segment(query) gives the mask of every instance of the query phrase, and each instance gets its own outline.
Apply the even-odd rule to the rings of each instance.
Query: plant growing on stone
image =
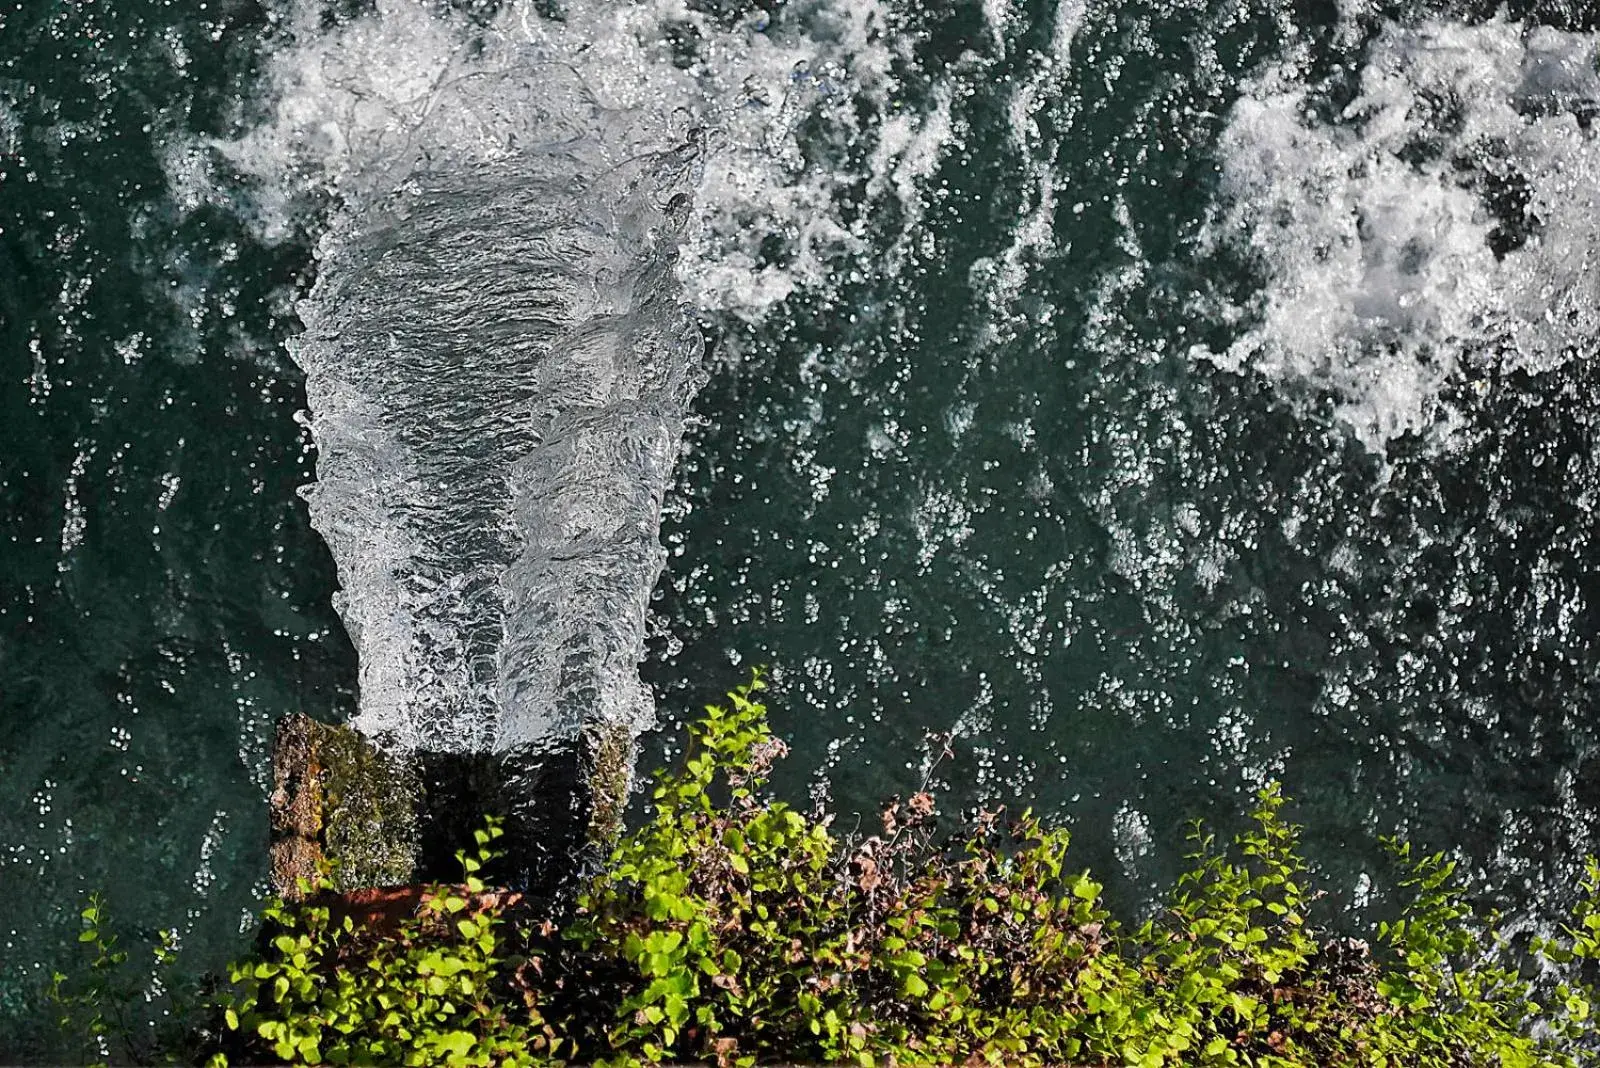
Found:
[[[1413,899],[1403,918],[1379,928],[1376,958],[1363,943],[1331,937],[1313,926],[1296,828],[1282,819],[1283,798],[1275,786],[1260,793],[1251,828],[1225,848],[1195,828],[1192,864],[1158,917],[1129,930],[1110,918],[1094,880],[1068,863],[1068,836],[1026,812],[1009,823],[988,811],[954,837],[938,835],[933,797],[923,793],[885,806],[881,835],[834,837],[825,816],[802,814],[763,792],[767,770],[785,751],[767,728],[759,675],[691,726],[688,756],[679,771],[657,775],[652,819],[622,840],[605,870],[585,890],[558,946],[551,1016],[577,1058],[630,1063],[665,1061],[1038,1064],[1323,1066],[1577,1066],[1594,1040],[1588,985],[1569,974],[1548,998],[1506,964],[1494,926],[1473,917],[1441,856],[1419,858],[1396,845]],[[1574,928],[1534,949],[1551,967],[1592,960],[1600,946],[1599,878],[1592,867]],[[559,983],[586,992],[579,1003],[563,1003]]]
[[[1600,963],[1600,867],[1589,864],[1572,924],[1517,957],[1466,902],[1447,859],[1392,845],[1411,903],[1368,944],[1320,930],[1296,835],[1276,786],[1259,793],[1250,828],[1227,844],[1193,829],[1191,863],[1158,914],[1134,927],[1118,923],[1103,904],[1100,884],[1070,862],[1068,834],[1027,813],[982,812],[953,834],[941,828],[934,799],[925,789],[883,807],[879,833],[836,835],[825,813],[798,811],[767,793],[767,773],[786,750],[767,725],[760,674],[691,724],[683,765],[655,776],[650,817],[619,840],[607,863],[563,906],[534,917],[497,905],[479,874],[496,854],[501,825],[491,820],[462,859],[464,883],[430,889],[392,932],[366,927],[333,910],[326,871],[302,904],[271,903],[261,953],[233,969],[234,988],[217,1009],[237,1054],[254,1062],[393,1064],[845,1063],[866,1066],[949,1064],[1292,1068],[1580,1068],[1598,1056],[1590,970]],[[88,942],[108,961],[118,953],[94,914]]]
[[[767,770],[785,751],[767,728],[759,675],[693,726],[689,754],[681,770],[656,778],[654,819],[622,841],[609,864],[582,895],[565,936],[578,947],[581,968],[621,975],[623,995],[611,1019],[579,1018],[575,1036],[579,1056],[750,1063],[773,1056],[800,1061],[943,1063],[976,1055],[992,1060],[1073,1059],[1085,1052],[1082,1039],[1056,1010],[1059,992],[1118,987],[1132,978],[1124,963],[1103,952],[1107,920],[1096,882],[1066,868],[1067,834],[1045,828],[1029,813],[1006,829],[990,813],[956,849],[939,841],[932,797],[923,791],[883,809],[883,834],[839,841],[822,820],[761,795]]]
[[[243,1038],[241,1053],[254,1060],[264,1055],[294,1064],[523,1065],[544,1062],[558,1050],[554,1039],[528,1007],[514,1002],[501,987],[504,920],[492,909],[473,909],[474,898],[487,892],[479,872],[494,856],[493,842],[503,834],[499,821],[491,819],[476,834],[476,851],[457,853],[465,875],[461,886],[433,886],[422,895],[416,914],[401,921],[392,935],[356,924],[350,914],[336,917],[326,900],[334,884],[326,868],[316,882],[300,886],[305,905],[274,901],[262,912],[269,949],[258,958],[231,968],[235,990],[222,1004],[225,1027]]]

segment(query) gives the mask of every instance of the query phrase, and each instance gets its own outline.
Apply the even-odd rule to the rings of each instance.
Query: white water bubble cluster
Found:
[[[323,225],[318,286],[299,309],[307,331],[292,347],[306,373],[320,478],[307,497],[340,566],[338,605],[361,656],[361,727],[410,746],[514,748],[572,728],[586,717],[648,725],[652,705],[634,670],[643,648],[645,602],[664,559],[657,538],[660,503],[699,370],[685,305],[755,321],[799,287],[827,285],[837,270],[861,271],[880,241],[859,201],[897,204],[908,234],[919,219],[921,192],[952,135],[947,100],[918,113],[893,99],[911,41],[880,4],[814,0],[728,20],[678,0],[565,4],[559,19],[513,4],[484,19],[408,0],[382,0],[370,13],[329,22],[312,2],[279,11],[280,38],[267,60],[268,88],[239,138],[210,145],[248,185],[256,233],[271,243]],[[204,201],[208,173],[189,150],[168,153],[183,201]],[[815,493],[826,496],[828,472],[818,470]]]
[[[1600,143],[1590,125],[1600,108],[1600,36],[1496,20],[1479,25],[1439,21],[1387,25],[1370,45],[1350,101],[1338,108],[1328,87],[1308,83],[1294,62],[1275,66],[1246,86],[1220,142],[1224,206],[1207,239],[1244,250],[1264,276],[1265,287],[1247,311],[1256,325],[1222,352],[1198,347],[1195,353],[1228,370],[1257,372],[1294,393],[1331,393],[1337,415],[1376,454],[1400,436],[1447,433],[1454,420],[1450,390],[1490,388],[1492,374],[1508,370],[1543,371],[1559,365],[1600,332],[1593,280],[1600,256]]]
[[[802,0],[773,15],[756,8],[739,19],[721,18],[683,0],[566,3],[559,19],[542,17],[528,4],[507,4],[485,24],[415,0],[381,0],[372,13],[325,28],[319,4],[299,3],[278,14],[283,38],[269,56],[265,114],[236,139],[212,144],[251,184],[257,230],[270,241],[295,233],[319,196],[361,200],[399,186],[420,162],[449,158],[481,164],[584,139],[591,110],[651,112],[638,140],[610,145],[600,153],[609,165],[656,146],[663,126],[704,139],[694,191],[695,223],[684,238],[679,271],[687,297],[698,307],[755,319],[802,287],[826,283],[845,263],[866,264],[877,252],[851,191],[864,184],[870,201],[895,203],[909,235],[920,217],[921,190],[953,138],[947,97],[921,112],[902,107],[896,70],[908,60],[912,39],[898,31],[896,12],[878,0]],[[192,151],[173,154],[173,183],[194,201],[197,168]]]

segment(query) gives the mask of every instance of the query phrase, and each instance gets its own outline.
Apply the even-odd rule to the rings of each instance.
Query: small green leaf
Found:
[[[465,1058],[471,1051],[476,1043],[476,1039],[471,1033],[459,1030],[454,1030],[439,1036],[434,1041],[435,1048],[440,1052],[458,1059]]]

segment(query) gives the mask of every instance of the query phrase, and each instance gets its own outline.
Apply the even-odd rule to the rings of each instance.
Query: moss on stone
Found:
[[[348,727],[326,728],[322,747],[324,806],[323,842],[327,857],[335,864],[335,884],[341,889],[398,885],[411,881],[416,864],[419,839],[417,809],[420,791],[415,771],[409,762],[384,753],[363,736]]]
[[[585,746],[589,763],[588,788],[591,806],[588,827],[588,844],[605,853],[613,847],[621,834],[631,786],[637,747],[631,730],[624,724],[592,725],[585,733]]]
[[[293,715],[280,724],[274,752],[275,788],[272,797],[272,875],[275,888],[286,897],[295,897],[299,879],[313,879],[319,860],[333,863],[335,885],[340,890],[405,884],[415,876],[419,836],[417,809],[421,794],[415,771],[407,760],[386,753],[350,727],[324,725],[303,715]]]

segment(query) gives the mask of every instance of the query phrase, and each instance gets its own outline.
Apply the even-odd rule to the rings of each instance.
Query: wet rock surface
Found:
[[[456,851],[466,847],[487,813],[506,818],[505,856],[486,875],[497,884],[542,897],[557,895],[604,853],[619,832],[631,780],[635,746],[627,727],[592,726],[570,745],[537,753],[521,750],[502,753],[389,753],[351,727],[329,725],[295,714],[279,723],[273,758],[274,788],[271,798],[271,877],[275,891],[289,899],[299,898],[299,880],[314,880],[320,863],[330,863],[335,890],[342,893],[460,879]]]
[[[419,858],[418,800],[421,795],[417,774],[409,759],[386,754],[349,727],[331,726],[298,714],[283,719],[277,731],[273,759],[274,789],[271,798],[271,874],[274,890],[286,897],[297,898],[299,880],[314,880],[320,861],[332,862],[334,885],[341,890],[406,884],[415,876]]]

